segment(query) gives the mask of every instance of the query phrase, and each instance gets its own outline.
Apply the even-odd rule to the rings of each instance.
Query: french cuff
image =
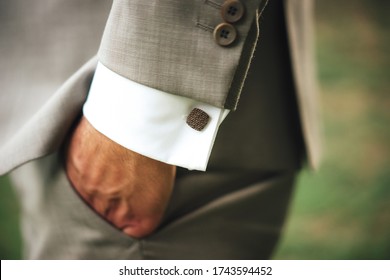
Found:
[[[91,86],[87,100],[83,108],[84,115],[95,129],[123,147],[148,157],[159,161],[193,170],[205,171],[219,126],[230,111],[184,97],[171,94],[139,84],[121,76],[112,71],[99,62]]]

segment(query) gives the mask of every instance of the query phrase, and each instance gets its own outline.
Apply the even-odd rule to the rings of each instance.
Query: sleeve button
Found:
[[[227,0],[222,4],[221,11],[222,17],[225,21],[230,23],[234,23],[238,21],[244,16],[245,10],[244,6],[240,1],[236,0]]]
[[[220,23],[214,30],[214,39],[217,44],[221,46],[228,46],[230,45],[236,40],[237,36],[237,32],[235,28],[231,24],[225,23]]]

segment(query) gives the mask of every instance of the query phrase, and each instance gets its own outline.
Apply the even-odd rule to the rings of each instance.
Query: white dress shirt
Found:
[[[122,146],[133,151],[153,159],[192,170],[206,170],[208,161],[219,126],[230,111],[219,108],[181,96],[174,95],[142,85],[121,76],[112,71],[99,62],[94,77],[87,100],[83,109],[84,115],[95,129]],[[195,130],[186,123],[187,115],[195,108],[199,108],[208,114],[210,118],[206,127],[200,131]]]

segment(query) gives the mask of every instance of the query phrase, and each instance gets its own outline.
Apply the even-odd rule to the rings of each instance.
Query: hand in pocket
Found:
[[[66,162],[65,167],[68,178],[80,195],[93,209],[108,221],[131,237],[140,238],[151,234],[160,223],[173,189],[176,167],[146,157],[131,151],[117,144],[94,129],[84,116],[71,135],[69,144],[66,151]]]

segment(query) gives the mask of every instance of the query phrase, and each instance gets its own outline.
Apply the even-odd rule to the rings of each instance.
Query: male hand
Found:
[[[98,213],[108,221],[131,237],[140,238],[151,234],[160,223],[172,191],[176,172],[176,167],[146,157],[131,151],[117,144],[93,128],[86,118],[83,117],[71,136],[69,145],[66,152],[66,172],[71,183],[85,201]]]

